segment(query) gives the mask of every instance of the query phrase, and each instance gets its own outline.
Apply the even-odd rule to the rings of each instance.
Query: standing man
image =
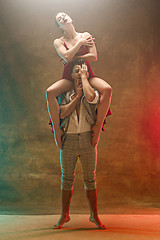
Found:
[[[64,224],[70,220],[69,214],[69,210],[71,199],[73,192],[73,186],[75,178],[75,172],[77,159],[79,158],[81,162],[83,171],[83,180],[86,194],[89,204],[91,214],[89,218],[90,221],[96,224],[99,229],[106,229],[105,225],[102,224],[98,216],[97,207],[97,200],[96,177],[97,153],[97,146],[92,146],[92,127],[96,122],[96,109],[99,102],[99,95],[98,91],[92,88],[88,80],[89,75],[87,65],[80,61],[75,61],[73,66],[72,77],[74,81],[74,89],[63,94],[59,96],[60,112],[60,125],[64,132],[62,139],[62,148],[60,151],[60,159],[62,176],[61,177],[61,201],[62,207],[61,216],[58,222],[54,227],[54,229],[60,229]]]

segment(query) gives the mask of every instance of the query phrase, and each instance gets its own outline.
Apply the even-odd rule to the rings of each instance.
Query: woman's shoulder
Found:
[[[87,37],[92,35],[88,32],[84,32],[80,34],[83,36],[81,37]]]
[[[62,44],[63,44],[64,40],[63,42],[63,37],[59,38],[53,40],[53,45],[56,47]]]
[[[86,37],[92,35],[88,32],[83,32],[81,33],[77,32],[77,35],[80,37]]]

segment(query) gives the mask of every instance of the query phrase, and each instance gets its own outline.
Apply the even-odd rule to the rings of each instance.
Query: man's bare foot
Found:
[[[67,216],[63,216],[65,217],[61,216],[57,224],[55,225],[54,225],[53,229],[61,229],[64,224],[65,223],[70,221],[70,218],[68,214]]]
[[[89,217],[89,220],[94,223],[95,223],[98,228],[104,230],[102,229],[106,229],[106,226],[102,224],[99,218],[98,219],[98,215],[95,219],[92,215]]]
[[[101,130],[101,126],[95,124],[92,128],[92,133],[93,131],[92,136],[92,145],[95,146],[98,144],[100,138]]]
[[[62,129],[61,128],[59,129],[54,131],[54,136],[56,145],[61,149],[62,149],[62,146],[61,137],[63,134],[64,133]]]

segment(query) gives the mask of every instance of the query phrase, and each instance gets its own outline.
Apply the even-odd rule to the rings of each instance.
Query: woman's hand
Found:
[[[94,40],[96,39],[91,36],[93,35],[91,35],[87,37],[82,37],[80,40],[81,44],[86,46],[91,47],[95,44]]]

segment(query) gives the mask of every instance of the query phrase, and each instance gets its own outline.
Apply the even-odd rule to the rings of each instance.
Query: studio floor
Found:
[[[70,214],[71,219],[70,222],[66,223],[63,228],[59,230],[55,230],[52,228],[54,224],[56,224],[59,218],[59,215],[0,215],[0,240],[41,240],[76,240],[85,240],[94,239],[99,240],[103,239],[108,240],[160,240],[160,215],[153,213],[148,214],[115,214],[99,215],[102,222],[107,226],[107,230],[98,230],[93,223],[88,220],[89,216],[84,214]]]

